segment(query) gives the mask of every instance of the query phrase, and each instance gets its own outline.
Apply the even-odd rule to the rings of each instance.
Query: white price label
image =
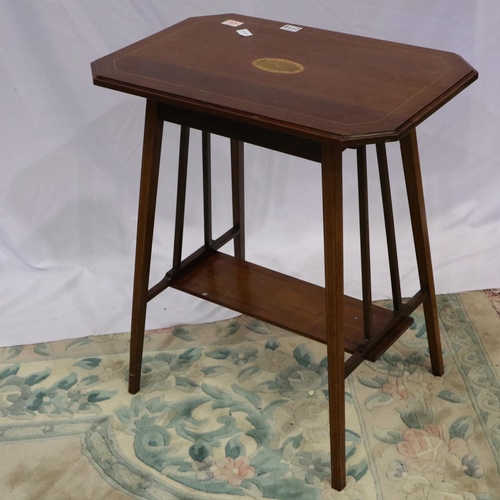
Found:
[[[237,30],[237,33],[242,36],[245,37],[252,36],[253,34],[247,29],[240,29],[242,30]]]
[[[292,32],[297,32],[303,29],[302,27],[295,26],[287,24],[287,25],[282,26],[280,29]]]
[[[229,19],[221,23],[221,24],[230,26],[235,27],[237,27],[243,24],[243,22],[241,22]]]

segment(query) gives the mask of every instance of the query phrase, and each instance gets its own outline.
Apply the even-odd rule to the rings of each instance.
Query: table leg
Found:
[[[239,226],[239,234],[234,238],[235,257],[244,260],[245,258],[245,227],[244,204],[244,143],[235,139],[231,139],[231,167],[232,189],[233,217],[233,226]]]
[[[326,320],[329,399],[332,487],[340,491],[345,487],[346,479],[345,448],[345,389],[344,366],[343,307],[344,296],[343,287],[343,212],[342,189],[342,148],[336,145],[324,144],[322,150],[322,178],[323,200],[324,235],[325,275],[326,303]]]
[[[158,103],[148,99],[146,109],[139,202],[136,251],[132,314],[129,378],[129,392],[133,394],[137,393],[140,387],[140,383],[147,301],[155,212],[162,138],[163,126],[163,120],[158,118]]]
[[[422,290],[428,292],[423,304],[433,374],[440,376],[444,371],[440,336],[430,249],[420,166],[416,133],[415,128],[401,139],[400,143],[412,226],[420,284]]]

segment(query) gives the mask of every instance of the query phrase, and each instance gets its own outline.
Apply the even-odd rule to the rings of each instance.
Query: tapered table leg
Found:
[[[244,143],[235,139],[231,139],[231,168],[232,190],[233,216],[233,225],[239,227],[239,234],[234,238],[235,257],[245,260],[245,227],[244,204]]]
[[[141,176],[139,202],[136,253],[132,312],[129,376],[129,392],[133,394],[137,393],[140,387],[140,383],[147,301],[155,212],[161,149],[163,126],[163,120],[158,118],[158,102],[147,100],[146,111]]]
[[[438,319],[429,241],[419,158],[416,132],[413,130],[400,140],[400,142],[412,227],[414,239],[420,285],[422,290],[427,291],[427,296],[423,303],[424,311],[433,374],[439,376],[443,374],[444,370]]]
[[[323,197],[325,276],[326,302],[326,320],[328,371],[330,425],[331,468],[332,476],[332,487],[340,491],[345,487],[346,479],[345,450],[345,400],[343,316],[344,293],[343,288],[343,229],[342,184],[342,150],[339,145],[323,145],[322,154],[322,175]]]

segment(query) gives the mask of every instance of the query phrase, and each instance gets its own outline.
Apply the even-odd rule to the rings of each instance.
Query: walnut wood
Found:
[[[200,249],[199,253],[177,273],[172,273],[170,286],[200,298],[270,323],[323,343],[327,343],[325,315],[325,289],[321,287],[257,265],[247,261],[241,261],[224,253]],[[343,301],[345,309],[343,314],[345,337],[344,349],[351,353],[364,344],[363,307],[360,300],[346,296]],[[385,330],[387,325],[393,320],[394,312],[372,304],[375,332]]]
[[[245,259],[245,220],[244,197],[244,146],[243,142],[231,138],[230,144],[231,152],[231,170],[232,192],[232,200],[233,226],[239,230],[238,234],[234,239],[234,246],[235,256],[240,259]]]
[[[132,321],[129,392],[136,393],[139,388],[147,301],[170,286],[294,331],[327,344],[332,472],[332,486],[340,491],[345,485],[345,445],[344,378],[365,359],[377,359],[411,323],[410,313],[423,302],[434,374],[443,374],[443,366],[415,127],[476,79],[478,73],[461,58],[452,53],[382,41],[306,27],[294,34],[279,29],[284,23],[231,14],[191,18],[92,63],[94,84],[148,98],[146,118],[140,193]],[[243,141],[321,163],[323,198],[325,269],[325,289],[245,262]],[[182,125],[173,269],[149,291],[148,286],[163,120]],[[400,140],[421,289],[408,303],[402,304],[387,163],[384,142]],[[371,296],[365,144],[376,143],[382,192],[395,312],[371,305]],[[347,147],[362,147],[358,152],[363,302],[343,296],[342,193],[342,150]],[[203,130],[204,246],[182,261],[182,251],[189,127]],[[210,132],[231,138],[233,227],[217,239],[212,241],[210,159]],[[293,74],[263,71],[251,64],[257,59],[267,57],[283,59],[301,64],[304,70]],[[220,23],[229,18],[241,20],[254,36],[241,38],[234,29]],[[234,237],[235,258],[215,251]],[[354,354],[344,365],[343,348]]]
[[[420,284],[422,290],[427,292],[427,296],[423,303],[433,375],[440,375],[444,374],[444,369],[435,294],[434,280],[431,261],[430,248],[425,207],[416,132],[412,129],[400,142],[410,213]]]
[[[263,128],[258,124],[247,124],[218,116],[162,103],[160,110],[161,115],[167,121],[181,125],[186,125],[194,129],[204,130],[214,134],[243,141],[247,143],[317,162],[321,162],[321,144],[316,141],[277,131]]]
[[[343,241],[343,208],[342,185],[342,148],[338,145],[324,145],[322,152],[322,172],[324,236],[325,286],[326,325],[330,422],[331,480],[333,489],[342,490],[346,483],[345,438],[345,416],[344,345],[343,316],[344,312]]]
[[[211,140],[209,132],[203,131],[202,134],[202,157],[203,179],[203,196],[204,218],[204,236],[205,246],[210,246],[212,242],[212,201],[211,170]]]
[[[296,33],[279,30],[283,23],[234,14],[191,18],[96,61],[92,65],[95,84],[241,122],[257,124],[261,128],[272,129],[318,140],[331,140],[347,144],[358,141],[397,140],[477,78],[477,72],[460,57],[452,53],[400,44],[307,27]],[[257,58],[280,58],[297,62],[304,66],[304,71],[293,74],[282,74],[259,70],[252,64]],[[233,28],[220,23],[229,18],[237,18],[253,33],[253,37],[240,37]]]
[[[355,351],[344,364],[344,375],[346,379],[365,359],[364,354],[361,348]]]
[[[388,169],[386,147],[384,143],[378,143],[376,147],[379,170],[379,175],[381,188],[385,227],[391,280],[391,284],[394,307],[396,311],[400,310],[402,306],[402,301],[396,240],[392,202],[389,173]]]
[[[209,249],[205,245],[201,247],[184,259],[182,260],[178,269],[173,268],[167,272],[163,279],[149,290],[147,296],[147,301],[150,301],[163,291],[170,286],[170,283],[174,275],[187,268],[194,263],[199,263],[201,258],[205,257],[215,250],[219,249],[238,235],[239,231],[233,227],[232,227],[217,239],[213,241]]]
[[[149,278],[157,192],[163,128],[163,120],[158,119],[158,103],[148,100],[146,110],[139,201],[134,283],[132,311],[129,381],[129,392],[133,394],[137,393],[140,387],[140,382],[147,303],[148,284]]]
[[[420,305],[427,299],[428,295],[426,291],[419,290],[412,298],[405,303],[399,311],[395,311],[390,320],[383,329],[378,330],[370,341],[365,345],[363,350],[364,358],[370,361],[376,361],[380,355],[384,353],[404,331],[411,326],[413,320],[410,316],[415,310]]]
[[[359,146],[357,150],[358,195],[359,203],[360,248],[361,254],[362,289],[363,307],[364,329],[365,339],[370,340],[373,326],[372,323],[372,313],[371,302],[372,304],[371,279],[370,248],[369,223],[368,188],[367,179],[366,146]]]

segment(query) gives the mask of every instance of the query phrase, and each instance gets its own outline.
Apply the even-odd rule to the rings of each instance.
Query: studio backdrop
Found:
[[[377,0],[284,1],[272,0],[195,0],[179,2],[168,0],[1,0],[0,27],[0,346],[129,330],[139,183],[145,103],[141,98],[93,86],[89,62],[190,17],[223,13],[236,13],[443,50],[458,53],[479,71],[479,80],[417,128],[437,293],[500,287],[500,162],[497,150],[500,139],[500,3],[496,0]],[[320,164],[245,145],[247,260],[323,285],[323,248]],[[165,125],[151,279],[153,285],[171,267],[179,127]],[[403,294],[414,295],[418,280],[398,143],[388,148]],[[237,314],[170,289],[149,303],[147,328],[215,320]],[[346,151],[344,158],[345,238],[345,293],[360,298],[361,288],[355,151]],[[388,298],[391,291],[375,150],[368,147],[368,170],[374,298]],[[203,244],[201,134],[193,130],[190,149],[185,239],[186,254]],[[213,171],[214,235],[224,232],[231,223],[231,198],[228,139],[213,137]]]

